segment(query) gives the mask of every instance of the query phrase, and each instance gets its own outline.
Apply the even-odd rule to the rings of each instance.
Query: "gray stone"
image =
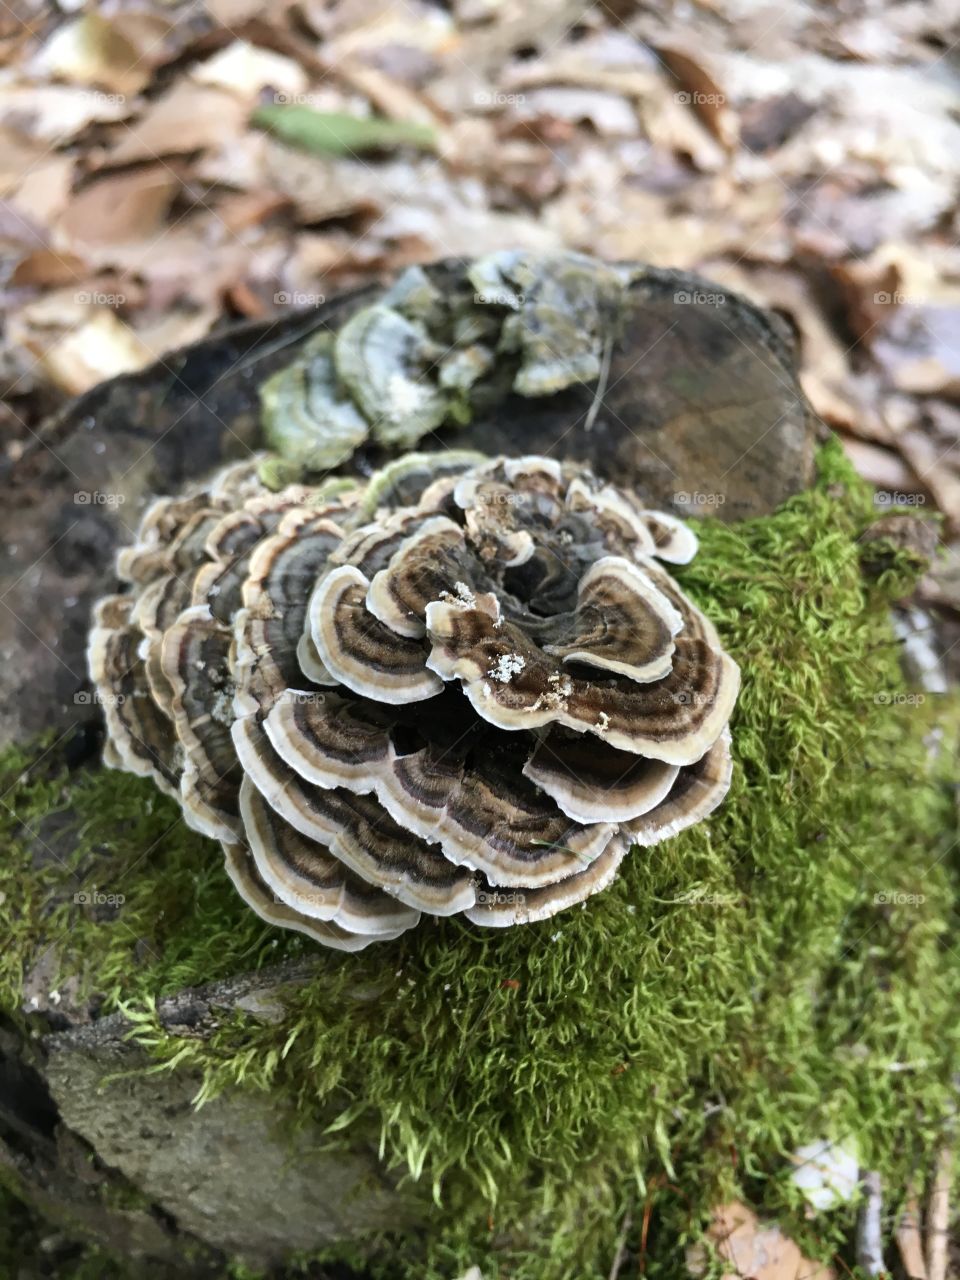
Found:
[[[283,1126],[292,1119],[288,1105],[271,1094],[233,1091],[196,1109],[193,1103],[200,1081],[194,1073],[181,1071],[146,1074],[149,1061],[143,1052],[117,1039],[102,1038],[92,1045],[83,1034],[54,1036],[45,1076],[64,1123],[90,1143],[103,1162],[118,1170],[177,1223],[178,1228],[250,1266],[265,1267],[282,1263],[292,1252],[345,1242],[386,1227],[401,1228],[411,1215],[403,1200],[381,1179],[373,1153],[333,1154],[324,1151],[325,1136],[317,1126],[288,1133]]]

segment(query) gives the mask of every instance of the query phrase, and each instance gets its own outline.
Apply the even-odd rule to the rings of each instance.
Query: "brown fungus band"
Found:
[[[361,484],[264,490],[255,461],[220,472],[203,490],[156,501],[144,515],[135,544],[118,556],[125,591],[99,602],[88,657],[107,720],[106,763],[146,776],[178,798],[189,825],[223,843],[228,874],[260,916],[345,951],[397,936],[426,914],[462,914],[478,925],[504,926],[544,919],[607,886],[631,845],[649,846],[706,817],[724,797],[730,781],[729,721],[740,677],[710,623],[681,592],[664,564],[688,562],[697,540],[685,525],[576,467],[537,457],[509,459],[447,453],[409,456]]]

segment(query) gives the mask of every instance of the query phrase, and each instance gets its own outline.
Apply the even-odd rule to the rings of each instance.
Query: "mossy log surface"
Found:
[[[2,514],[24,544],[4,586],[19,617],[0,688],[17,742],[0,759],[2,865],[0,1001],[9,1019],[1,1126],[4,1182],[72,1238],[91,1234],[112,1254],[67,1275],[236,1276],[309,1258],[349,1260],[383,1280],[451,1280],[476,1263],[487,1280],[603,1280],[622,1237],[633,1270],[675,1277],[716,1196],[738,1193],[782,1216],[816,1256],[829,1257],[850,1225],[849,1215],[807,1225],[789,1182],[789,1150],[817,1136],[857,1139],[863,1161],[899,1189],[922,1163],[950,1115],[957,1058],[956,851],[949,754],[956,710],[905,685],[887,615],[905,579],[892,568],[874,583],[863,578],[859,537],[874,511],[836,445],[820,449],[814,478],[811,427],[785,347],[756,311],[672,303],[684,279],[656,271],[643,284],[607,398],[587,433],[588,393],[547,409],[525,403],[469,444],[583,457],[657,498],[680,491],[727,494],[719,519],[702,523],[700,556],[679,575],[743,669],[744,687],[734,723],[735,786],[711,822],[628,859],[618,882],[579,912],[499,935],[449,919],[353,957],[328,952],[262,924],[233,893],[214,845],[184,828],[176,807],[145,781],[98,768],[98,717],[83,701],[82,638],[90,598],[111,583],[111,561],[147,494],[204,471],[255,437],[255,385],[291,348],[244,366],[243,355],[270,348],[282,330],[260,327],[200,344],[163,369],[102,387],[56,425],[14,479],[16,500],[39,499],[38,515]],[[122,491],[124,504],[73,504],[74,490]],[[656,487],[653,450],[676,474]]]

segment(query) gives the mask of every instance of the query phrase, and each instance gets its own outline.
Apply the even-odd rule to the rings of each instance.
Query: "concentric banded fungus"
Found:
[[[100,601],[90,641],[90,670],[107,713],[107,764],[144,775],[178,796],[188,823],[223,843],[228,874],[260,916],[346,951],[398,936],[426,914],[463,914],[477,925],[502,926],[546,918],[609,885],[631,844],[651,845],[706,817],[722,799],[731,781],[729,722],[740,674],[707,621],[658,561],[687,562],[697,550],[694,533],[671,516],[645,510],[632,495],[547,458],[493,459],[450,453],[408,456],[360,485],[293,486],[272,494],[258,481],[258,460],[220,474],[204,489],[154,503],[117,567],[131,589]]]

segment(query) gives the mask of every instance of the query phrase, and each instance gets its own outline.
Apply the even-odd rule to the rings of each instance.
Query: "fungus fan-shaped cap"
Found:
[[[218,840],[235,840],[239,827],[237,794],[241,779],[230,732],[234,692],[230,663],[232,633],[227,626],[212,616],[207,605],[187,607],[163,634],[161,645],[161,668],[171,691],[170,708],[174,729],[182,746],[185,760],[180,782],[180,800],[187,824]]]
[[[624,824],[624,830],[634,842],[640,845],[652,845],[670,837],[704,819],[721,803],[729,789],[732,773],[731,738],[727,728],[698,761],[679,770],[675,782],[664,798],[655,806]]]
[[[390,893],[411,907],[438,915],[453,914],[473,902],[475,892],[468,873],[448,862],[437,845],[430,845],[396,823],[375,797],[353,794],[342,788],[331,790],[307,783],[279,755],[252,716],[233,723],[234,742],[245,773],[271,807],[300,833],[330,849],[331,853],[367,882]]]
[[[458,679],[476,712],[497,727],[518,731],[537,729],[555,723],[600,737],[619,749],[677,765],[695,762],[719,735],[732,710],[739,684],[738,668],[727,655],[700,636],[682,630],[674,639],[673,663],[668,673],[652,683],[638,683],[622,673],[595,680],[592,675],[571,671],[542,650],[516,626],[500,625],[486,612],[435,602],[429,606],[427,623],[432,645],[428,666],[446,679]]]
[[[537,743],[522,771],[553,799],[564,813],[582,822],[628,822],[651,810],[666,798],[679,773],[679,766],[620,750],[604,742],[554,725]]]
[[[442,688],[442,679],[426,668],[424,647],[419,640],[395,632],[368,608],[370,582],[360,570],[351,565],[342,565],[329,572],[319,585],[311,600],[309,615],[310,635],[324,670],[348,688],[381,702],[396,703],[422,700],[436,695]]]
[[[172,795],[177,795],[181,750],[171,721],[152,696],[140,650],[142,633],[133,621],[134,599],[127,595],[112,595],[98,601],[88,642],[87,661],[99,705],[103,708],[110,751],[107,762],[136,775],[151,777],[161,790]]]
[[[550,918],[565,909],[578,904],[607,887],[612,881],[627,851],[627,843],[616,835],[590,864],[559,881],[537,888],[500,888],[481,881],[478,886],[476,903],[463,913],[475,924],[490,927],[508,927],[512,925],[531,923]]]
[[[249,779],[245,777],[240,789],[240,808],[245,836],[260,878],[284,903],[304,916],[333,923],[352,933],[380,937],[394,937],[419,923],[419,912],[406,906],[348,870],[328,849],[300,833],[271,808]]]
[[[238,893],[257,915],[269,924],[303,933],[326,947],[347,952],[358,952],[374,942],[389,940],[389,936],[354,933],[333,922],[325,922],[304,914],[289,906],[275,895],[260,877],[249,848],[245,844],[223,842],[225,870]],[[395,936],[406,930],[399,930]]]

